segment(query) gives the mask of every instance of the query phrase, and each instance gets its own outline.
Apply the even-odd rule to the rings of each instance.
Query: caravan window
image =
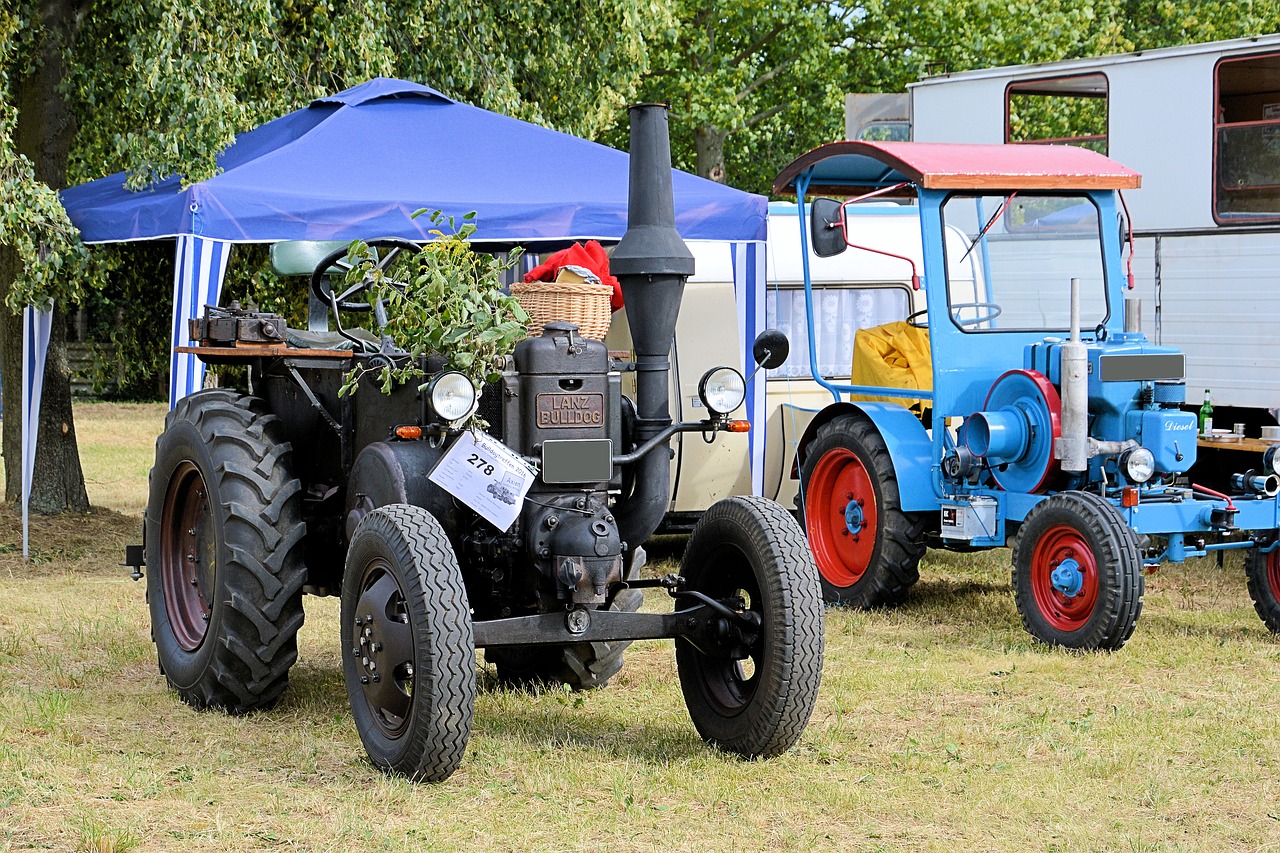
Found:
[[[1016,143],[1030,142],[1071,144],[1106,154],[1108,150],[1108,84],[1105,74],[1096,73],[1085,75],[1017,81],[1006,88],[1006,141]]]
[[[910,303],[910,291],[902,285],[887,284],[867,286],[833,285],[813,288],[817,361],[820,372],[829,380],[849,380],[855,336],[857,330],[906,319]],[[791,344],[790,356],[783,365],[767,374],[770,379],[811,379],[804,287],[771,287],[766,293],[766,326],[786,332]]]
[[[1243,223],[1280,219],[1280,54],[1268,54],[1221,60],[1215,68],[1216,106],[1214,152],[1214,219],[1222,224]]]

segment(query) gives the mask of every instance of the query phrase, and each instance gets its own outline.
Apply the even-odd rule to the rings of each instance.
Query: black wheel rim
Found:
[[[193,652],[201,646],[208,632],[217,572],[217,548],[213,511],[204,477],[191,461],[183,461],[171,476],[162,512],[159,571],[166,612],[175,640],[184,651]]]
[[[372,719],[382,734],[391,739],[399,738],[405,731],[412,714],[414,690],[414,646],[407,600],[389,564],[381,558],[374,558],[364,569],[351,632],[350,652],[355,659],[355,670]]]
[[[736,716],[749,707],[757,691],[763,666],[763,636],[765,631],[763,605],[758,583],[746,556],[735,548],[723,547],[707,563],[700,582],[694,585],[698,590],[737,609],[755,613],[760,627],[743,647],[746,657],[700,655],[705,695],[722,716]]]

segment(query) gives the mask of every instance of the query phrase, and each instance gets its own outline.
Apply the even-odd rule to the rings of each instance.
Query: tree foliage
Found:
[[[864,0],[856,5],[849,27],[848,75],[859,91],[903,91],[907,84],[928,74],[1069,59],[1242,37],[1275,31],[1280,25],[1280,0],[1014,0]]]
[[[841,124],[841,105],[845,82],[841,57],[847,21],[851,13],[822,0],[746,0],[729,4],[700,0],[676,0],[676,21],[658,34],[640,93],[644,99],[672,105],[673,155],[677,166],[711,179],[766,193],[777,158],[831,138]],[[618,125],[612,137],[617,144],[625,139],[625,125]]]
[[[135,188],[172,173],[192,183],[216,173],[216,156],[240,132],[319,97],[378,75],[403,77],[427,83],[460,100],[586,136],[595,135],[631,99],[647,62],[649,37],[671,21],[666,0],[617,0],[608,4],[569,4],[557,2],[427,4],[394,0],[7,0],[0,9],[0,297],[12,312],[24,304],[74,304],[109,280],[107,292],[154,309],[167,303],[171,276],[142,278],[153,264],[130,262],[129,249],[98,248],[87,254],[57,201],[56,189],[124,169]],[[128,364],[145,344],[155,348],[163,324],[129,323],[115,334]],[[17,314],[6,312],[0,322],[7,384],[21,366]],[[55,336],[49,381],[66,384],[61,336]],[[47,417],[73,439],[69,398]],[[79,480],[73,440],[53,467],[75,467],[69,481]],[[5,428],[5,454],[15,458],[18,434],[11,418]],[[15,464],[6,478],[10,499],[16,494]],[[52,446],[42,429],[41,454]]]

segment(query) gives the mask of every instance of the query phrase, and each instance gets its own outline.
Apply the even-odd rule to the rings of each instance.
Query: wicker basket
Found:
[[[544,326],[549,322],[563,321],[576,324],[582,337],[603,339],[609,329],[611,315],[610,302],[613,291],[610,285],[581,282],[548,282],[517,283],[512,285],[511,292],[530,316],[529,333],[531,337],[541,335]]]

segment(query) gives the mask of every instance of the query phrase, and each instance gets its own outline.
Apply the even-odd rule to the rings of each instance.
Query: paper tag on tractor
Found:
[[[518,517],[525,497],[534,480],[535,474],[522,459],[499,441],[488,434],[469,430],[463,433],[432,470],[429,479],[472,509],[500,530],[507,531]]]

